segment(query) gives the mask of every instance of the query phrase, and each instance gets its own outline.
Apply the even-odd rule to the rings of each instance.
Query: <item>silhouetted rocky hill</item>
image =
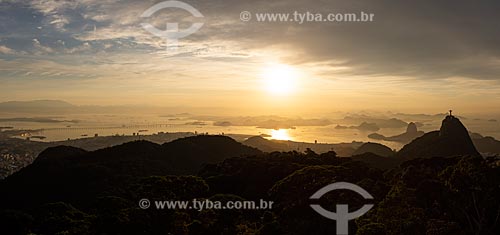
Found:
[[[462,155],[473,155],[477,156],[480,155],[473,143],[465,126],[461,123],[459,119],[453,116],[449,115],[442,122],[440,130],[427,133],[406,145],[398,152],[398,156],[409,158],[426,157],[424,158],[435,157],[448,157]]]
[[[61,160],[68,160],[72,157],[81,155],[87,153],[87,151],[79,148],[68,146],[57,146],[55,147],[50,147],[41,152],[36,159],[35,162],[53,161],[53,162]]]
[[[286,144],[274,142],[266,139],[260,136],[255,136],[249,138],[243,142],[243,144],[257,148],[265,152],[281,151],[285,151],[289,149],[289,148]]]
[[[64,146],[48,149],[30,166],[0,182],[0,220],[1,234],[80,234],[84,235],[103,234],[258,234],[262,235],[279,234],[301,235],[306,234],[336,234],[336,224],[311,210],[310,195],[333,182],[351,182],[365,189],[374,197],[372,210],[363,217],[349,222],[349,234],[385,234],[389,235],[410,234],[499,234],[498,221],[500,169],[497,161],[487,160],[477,156],[462,156],[443,158],[420,158],[404,162],[404,157],[383,157],[368,152],[351,158],[337,156],[333,150],[319,155],[312,150],[264,153],[222,136],[195,136],[160,145],[145,141],[138,141],[91,152]],[[216,209],[205,208],[204,210],[166,207],[162,210],[154,207],[158,201],[193,201],[194,199],[225,203],[248,200],[273,202],[272,208],[261,208],[254,210]],[[353,193],[326,193],[318,202],[333,211],[335,205],[341,203],[357,209],[368,201]],[[203,166],[197,175],[167,175],[182,172],[192,172],[202,162],[217,161]],[[146,199],[150,200],[151,208],[141,207],[138,202]],[[230,157],[245,154],[253,155],[244,157]]]
[[[143,177],[160,175],[196,174],[203,164],[220,162],[227,158],[259,154],[259,150],[244,145],[228,137],[220,136],[194,136],[180,139],[161,145],[145,141],[137,141],[90,152],[77,148],[65,146],[50,148],[42,152],[35,162],[0,182],[0,193],[3,199],[1,203],[2,207],[13,205],[22,206],[36,205],[42,203],[52,201],[69,201],[77,203],[106,193],[124,189],[133,181]]]
[[[393,156],[395,153],[392,149],[384,145],[377,143],[373,143],[369,142],[360,146],[353,154],[353,156],[356,155],[360,155],[366,153],[372,153],[380,156],[385,157]]]

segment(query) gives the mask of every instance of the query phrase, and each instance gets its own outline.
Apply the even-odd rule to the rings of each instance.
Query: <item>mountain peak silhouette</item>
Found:
[[[439,135],[443,137],[464,136],[468,136],[470,140],[470,137],[467,130],[463,124],[461,123],[459,119],[451,115],[448,115],[442,122]]]
[[[414,134],[418,132],[417,126],[414,122],[410,122],[407,127],[406,133]]]
[[[478,156],[480,155],[473,143],[466,128],[458,118],[452,115],[448,115],[442,122],[440,130],[427,133],[406,145],[398,152],[398,156],[411,158],[422,157],[428,158],[431,157],[445,157],[458,156],[473,155]]]

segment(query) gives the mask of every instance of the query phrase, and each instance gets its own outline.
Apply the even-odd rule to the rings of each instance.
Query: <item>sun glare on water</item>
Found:
[[[291,137],[289,135],[287,130],[285,129],[280,129],[276,130],[272,130],[271,133],[271,139],[282,140],[291,140]]]
[[[261,76],[266,90],[270,93],[274,95],[286,95],[291,93],[296,90],[297,85],[298,73],[296,69],[291,66],[284,64],[272,64],[263,69]]]

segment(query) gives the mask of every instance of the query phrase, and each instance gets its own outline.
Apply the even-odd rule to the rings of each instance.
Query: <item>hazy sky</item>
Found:
[[[500,107],[500,1],[370,1],[300,0],[251,1],[245,0],[185,1],[200,11],[205,17],[197,19],[182,9],[165,9],[146,19],[139,17],[144,11],[160,1],[122,1],[100,0],[64,1],[0,1],[0,100],[62,99],[75,104],[150,104],[163,106],[219,107],[240,112],[263,114],[326,112],[338,110],[388,110],[406,112],[444,112],[450,108],[467,112],[492,112]],[[239,14],[243,11],[254,13],[330,13],[374,13],[374,22],[258,22],[254,19],[248,22],[242,22]],[[166,50],[165,41],[144,30],[140,24],[146,22],[164,29],[167,22],[180,22],[180,28],[188,28],[192,22],[203,22],[204,26],[198,32],[179,40],[178,51]],[[293,76],[277,69],[281,67],[292,70],[295,85],[283,94],[269,91],[268,76]],[[271,86],[287,85],[286,79]]]

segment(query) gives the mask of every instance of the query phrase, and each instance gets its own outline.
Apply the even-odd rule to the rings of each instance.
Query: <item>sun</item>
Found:
[[[279,129],[277,130],[271,130],[271,139],[280,140],[291,140],[291,138],[286,129]]]
[[[266,90],[270,93],[274,95],[286,95],[291,93],[296,90],[297,84],[298,73],[296,69],[291,66],[284,64],[271,64],[264,68],[261,74],[261,78],[263,79],[264,86]]]

